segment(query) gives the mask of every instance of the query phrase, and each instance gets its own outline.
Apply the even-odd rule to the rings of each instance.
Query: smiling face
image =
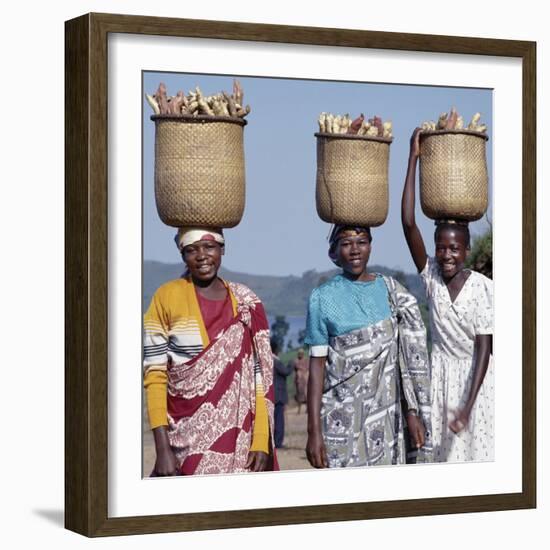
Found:
[[[368,233],[362,232],[358,233],[355,231],[343,230],[339,236],[336,248],[336,252],[339,264],[346,273],[354,278],[359,278],[366,275],[366,269],[371,250],[371,239]]]
[[[469,247],[466,241],[464,232],[456,229],[446,228],[436,232],[435,237],[435,250],[436,260],[440,268],[442,276],[444,280],[449,280],[460,271],[464,268],[464,263],[469,251]]]
[[[189,245],[185,246],[182,252],[182,257],[188,269],[191,276],[194,281],[203,283],[208,282],[216,277],[221,264],[221,257],[223,254],[223,248],[220,244],[213,240],[201,240]]]

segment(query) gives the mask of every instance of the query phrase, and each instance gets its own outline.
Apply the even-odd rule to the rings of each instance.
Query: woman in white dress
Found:
[[[423,280],[429,304],[432,341],[432,437],[434,449],[434,460],[438,462],[485,461],[494,459],[494,377],[492,361],[493,289],[492,281],[483,275],[465,268],[464,263],[470,248],[470,237],[467,224],[456,220],[441,220],[436,222],[435,239],[435,258],[428,257],[423,239],[415,221],[415,175],[419,152],[419,136],[421,130],[417,128],[412,136],[409,160],[402,200],[402,221],[406,239],[415,264]]]

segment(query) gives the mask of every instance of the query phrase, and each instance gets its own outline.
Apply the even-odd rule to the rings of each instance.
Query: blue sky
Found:
[[[298,275],[311,268],[321,271],[334,267],[327,256],[327,236],[331,226],[318,218],[315,205],[316,139],[318,114],[323,111],[339,114],[349,113],[353,119],[361,113],[369,118],[376,115],[393,122],[394,140],[390,148],[389,186],[390,201],[388,218],[383,226],[373,229],[373,245],[370,263],[414,272],[414,266],[403,236],[400,218],[400,204],[409,151],[409,140],[414,128],[426,120],[437,120],[439,114],[454,105],[467,122],[477,110],[489,128],[488,135],[492,137],[492,90],[483,89],[345,82],[259,78],[237,75],[244,90],[244,103],[250,104],[252,110],[245,128],[246,204],[243,220],[236,228],[226,230],[226,253],[223,263],[228,269],[255,274]],[[182,261],[172,240],[175,230],[162,224],[157,214],[154,199],[154,123],[149,119],[153,111],[143,99],[143,259],[175,263]],[[143,72],[143,91],[152,94],[162,80],[172,96],[180,89],[187,93],[197,85],[208,95],[225,90],[231,92],[233,76],[173,73]],[[417,220],[429,252],[433,254],[433,221],[424,217],[418,203]],[[483,219],[470,225],[472,236],[484,232],[488,223]],[[490,138],[487,149],[490,186],[492,181],[492,142]],[[492,218],[492,195],[490,187],[489,218]]]

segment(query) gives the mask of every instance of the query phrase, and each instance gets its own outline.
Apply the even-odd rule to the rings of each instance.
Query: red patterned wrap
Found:
[[[262,303],[253,292],[244,285],[229,283],[230,289],[237,301],[237,316],[224,328],[223,332],[198,355],[186,363],[168,365],[168,433],[171,446],[179,463],[180,475],[244,472],[252,439],[256,396],[255,361],[259,364],[268,413],[271,445],[268,470],[279,470],[273,442],[273,416],[274,406],[273,363],[269,338],[269,326]]]

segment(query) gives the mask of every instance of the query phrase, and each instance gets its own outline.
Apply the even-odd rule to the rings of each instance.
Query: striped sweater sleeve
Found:
[[[167,375],[165,371],[149,369],[144,379],[144,386],[146,390],[146,397],[148,414],[150,427],[152,430],[158,427],[168,425],[167,414]]]
[[[143,352],[144,360],[144,367],[145,375],[150,368],[157,367],[155,370],[159,370],[158,367],[162,367],[165,371],[168,360],[168,351],[169,327],[168,314],[164,309],[157,292],[153,297],[150,305],[144,317],[144,348]]]
[[[144,317],[144,349],[143,353],[144,383],[150,427],[154,429],[160,426],[168,425],[167,416],[167,376],[166,372],[168,359],[168,317],[160,301],[156,292]]]

